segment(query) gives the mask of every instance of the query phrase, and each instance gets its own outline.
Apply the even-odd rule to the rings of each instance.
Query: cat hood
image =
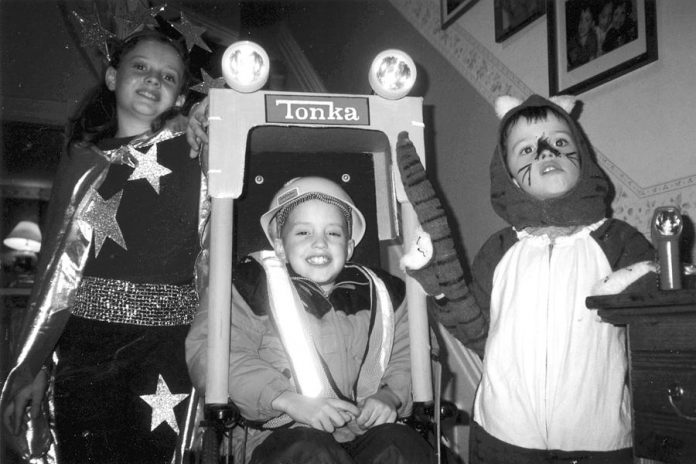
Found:
[[[499,97],[496,101],[496,112],[501,120],[497,146],[494,153],[490,168],[491,182],[491,200],[493,208],[499,216],[518,230],[528,227],[559,226],[570,226],[592,224],[606,217],[611,186],[609,180],[594,160],[589,142],[578,124],[569,114],[575,103],[575,98],[570,96],[553,97],[546,99],[538,95],[532,95],[524,101],[508,96]],[[521,110],[528,107],[549,107],[555,109],[565,120],[576,143],[580,165],[580,178],[574,188],[561,197],[543,200],[536,199],[515,184],[506,167],[503,140],[503,130],[508,120]]]

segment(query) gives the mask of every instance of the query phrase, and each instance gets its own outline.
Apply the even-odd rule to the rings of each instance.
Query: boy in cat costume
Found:
[[[500,135],[491,165],[491,198],[495,212],[511,225],[491,236],[474,259],[472,290],[476,303],[468,296],[461,312],[452,307],[448,313],[465,320],[479,308],[486,340],[482,381],[476,395],[470,445],[471,463],[510,463],[571,462],[586,459],[602,463],[632,463],[630,394],[628,389],[625,329],[601,322],[585,305],[587,295],[623,292],[631,283],[631,290],[654,286],[654,276],[645,275],[654,270],[654,250],[640,232],[621,220],[607,218],[610,183],[594,161],[588,139],[569,114],[575,102],[573,98],[559,98],[553,101],[534,95],[523,102],[508,97],[499,99],[495,108],[501,118]],[[460,332],[454,334],[466,345],[480,346],[481,331],[474,338]],[[406,150],[401,146],[400,165]]]

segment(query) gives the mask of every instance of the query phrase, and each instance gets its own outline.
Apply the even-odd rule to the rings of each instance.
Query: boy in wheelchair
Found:
[[[433,449],[419,433],[397,421],[410,415],[412,409],[410,359],[407,313],[403,281],[380,270],[372,269],[348,261],[365,233],[365,218],[348,194],[336,183],[322,177],[301,177],[290,181],[274,195],[269,210],[260,218],[261,226],[275,252],[255,252],[234,269],[230,343],[229,397],[238,406],[247,425],[246,436],[237,428],[233,434],[236,462],[267,463],[386,463],[423,464],[436,461]],[[203,305],[195,319],[187,340],[187,360],[194,385],[204,391],[208,309]]]

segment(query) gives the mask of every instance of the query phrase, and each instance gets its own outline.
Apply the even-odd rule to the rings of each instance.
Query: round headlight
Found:
[[[373,61],[369,73],[369,81],[371,86],[375,93],[385,98],[394,100],[399,99],[407,95],[410,91],[415,83],[417,73],[415,64],[408,54],[400,50],[394,49],[389,49],[378,54]]]
[[[653,223],[654,233],[662,237],[670,237],[678,235],[682,232],[683,225],[682,216],[679,208],[672,206],[657,207],[653,216]]]
[[[256,43],[249,41],[240,41],[232,44],[225,51],[222,58],[222,73],[227,84],[231,88],[243,93],[248,93],[253,92],[261,88],[266,84],[269,75],[270,65],[268,56],[264,49]]]

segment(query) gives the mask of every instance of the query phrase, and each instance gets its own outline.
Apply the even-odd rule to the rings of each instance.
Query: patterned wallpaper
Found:
[[[512,95],[523,99],[533,91],[523,82],[494,55],[470,34],[456,24],[443,31],[440,26],[440,13],[439,0],[390,0],[391,3],[459,72],[492,106],[498,95]],[[650,233],[649,224],[655,207],[666,205],[677,206],[694,221],[696,216],[696,174],[692,174],[660,184],[646,186],[640,185],[602,153],[601,147],[594,147],[599,163],[614,182],[616,193],[613,204],[614,216],[635,226],[649,238]],[[692,248],[692,260],[696,257],[696,248]]]

